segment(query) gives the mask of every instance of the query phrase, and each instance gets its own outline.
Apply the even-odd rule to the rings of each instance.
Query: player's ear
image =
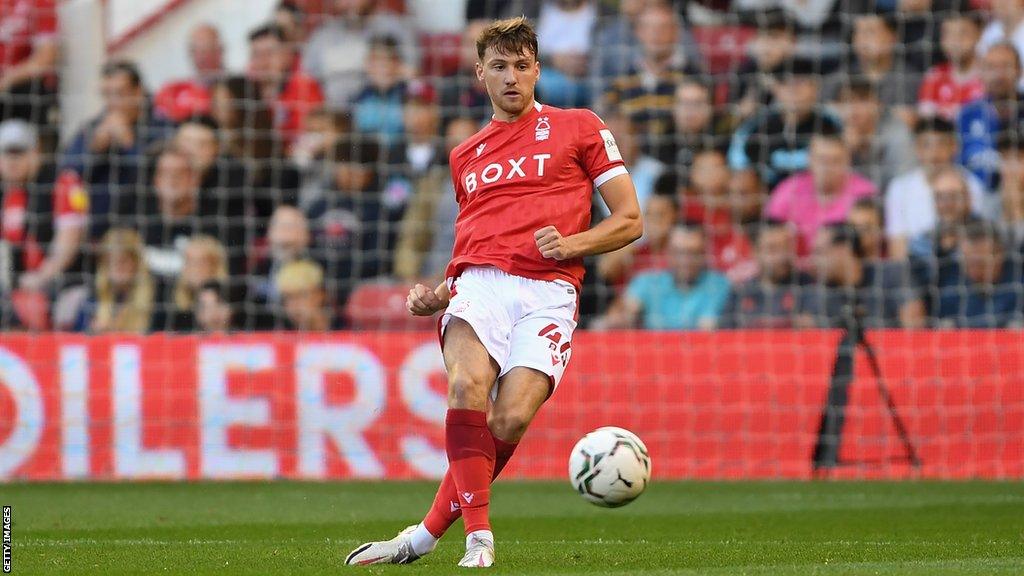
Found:
[[[478,81],[483,82],[484,80],[484,69],[483,65],[479,60],[475,64],[475,70]]]

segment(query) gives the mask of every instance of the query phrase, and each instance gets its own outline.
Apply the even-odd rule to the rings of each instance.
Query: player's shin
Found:
[[[495,469],[495,443],[487,424],[487,415],[485,411],[452,408],[448,411],[446,419],[446,447],[451,473],[457,490],[458,502],[462,511],[466,533],[484,530],[490,531],[489,514],[490,483]]]
[[[449,469],[442,480],[432,505],[421,525],[426,533],[419,533],[419,540],[414,532],[414,548],[418,551],[432,546],[462,515],[454,479]],[[503,441],[491,433],[495,448],[495,461],[492,476],[492,482],[498,477],[511,458],[518,444]],[[433,543],[429,542],[428,535],[434,539]]]

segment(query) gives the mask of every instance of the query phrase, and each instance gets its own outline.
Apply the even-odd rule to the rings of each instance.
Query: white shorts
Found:
[[[576,325],[577,291],[570,283],[561,280],[549,281],[531,279],[509,274],[491,266],[474,266],[464,270],[459,277],[447,280],[452,295],[449,305],[439,321],[439,333],[443,344],[444,330],[452,316],[465,320],[474,330],[477,336],[499,367],[499,378],[518,366],[535,369],[549,376],[553,392],[560,381],[571,357],[571,338]]]

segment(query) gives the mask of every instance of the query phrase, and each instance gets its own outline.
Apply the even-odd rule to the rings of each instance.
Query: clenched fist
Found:
[[[541,253],[545,258],[552,258],[559,261],[574,258],[575,254],[569,238],[562,236],[560,232],[553,226],[547,226],[536,231],[535,234],[536,245]]]
[[[411,289],[407,299],[407,308],[413,316],[431,316],[436,312],[445,308],[448,303],[437,295],[434,290],[421,284],[417,284]]]

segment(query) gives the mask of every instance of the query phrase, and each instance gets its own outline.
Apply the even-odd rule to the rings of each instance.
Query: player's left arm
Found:
[[[629,174],[620,174],[599,186],[599,192],[612,214],[591,229],[569,236],[562,236],[554,226],[547,226],[535,232],[536,244],[544,257],[563,260],[610,252],[621,248],[641,237],[643,230],[641,214],[635,189]]]

